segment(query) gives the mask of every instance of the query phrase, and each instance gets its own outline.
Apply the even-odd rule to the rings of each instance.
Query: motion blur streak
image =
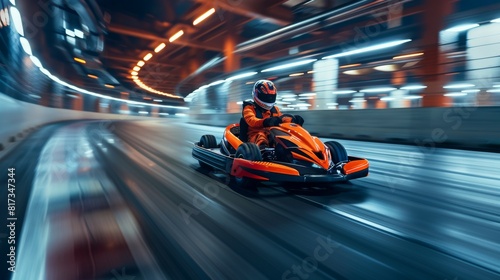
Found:
[[[498,198],[500,194],[499,154],[445,149],[429,151],[422,147],[340,140],[352,155],[369,158],[371,166],[371,176],[350,183],[331,186],[316,186],[307,189],[296,185],[279,186],[267,183],[254,192],[225,185],[225,176],[200,170],[197,163],[191,156],[191,145],[204,134],[213,134],[220,140],[222,128],[179,123],[174,120],[142,121],[108,123],[82,122],[65,126],[47,140],[41,137],[31,137],[16,149],[23,149],[40,141],[47,142],[40,159],[23,230],[17,270],[27,274],[16,274],[14,279],[112,279],[118,272],[141,279],[326,279],[499,279],[498,257],[500,253],[500,218],[498,214]],[[26,256],[38,250],[38,255]]]
[[[41,279],[94,279],[107,274],[112,277],[112,268],[123,266],[147,279],[160,279],[164,278],[141,237],[137,223],[112,184],[106,176],[95,158],[88,139],[92,134],[87,132],[84,125],[73,125],[65,127],[52,136],[42,151],[36,173],[31,196],[28,206],[20,244],[18,268],[13,276],[14,280]]]

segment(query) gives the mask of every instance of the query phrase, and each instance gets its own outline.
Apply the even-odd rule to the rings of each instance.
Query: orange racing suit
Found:
[[[263,125],[265,119],[271,117],[280,117],[282,114],[277,106],[273,106],[270,110],[266,110],[254,104],[253,102],[245,101],[243,111],[243,117],[248,125],[248,142],[253,142],[259,146],[264,145],[268,146],[269,144],[268,138],[269,132]]]

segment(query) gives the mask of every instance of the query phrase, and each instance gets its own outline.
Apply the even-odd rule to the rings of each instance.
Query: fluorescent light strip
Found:
[[[267,72],[284,69],[299,66],[304,65],[317,61],[317,59],[307,59],[309,60],[300,61],[286,64],[274,67],[269,68],[261,71],[262,72]]]
[[[449,84],[451,85],[447,85],[442,88],[447,89],[455,89],[464,88],[475,87],[475,85],[471,84]]]
[[[139,72],[141,69],[141,67],[137,66],[136,65],[133,69],[133,71]]]
[[[22,37],[20,38],[20,42],[25,53],[29,55],[30,57],[32,54],[32,52],[30,44],[26,38]]]
[[[220,80],[213,82],[208,85],[208,86],[212,86],[221,84],[225,82],[225,80]]]
[[[490,23],[500,23],[500,18],[496,18],[498,19],[491,20]]]
[[[137,64],[137,66],[141,67],[145,65],[145,62],[141,60],[141,62],[140,60]]]
[[[402,90],[414,90],[423,89],[427,88],[427,86],[419,85],[411,85],[407,86],[401,87]]]
[[[193,25],[196,25],[200,23],[204,20],[206,19],[214,13],[215,13],[215,8],[212,8],[206,12],[193,21]]]
[[[401,40],[393,41],[381,44],[379,44],[363,48],[361,48],[337,54],[324,57],[323,58],[323,59],[336,58],[343,57],[356,54],[368,52],[383,49],[392,47],[396,46],[412,41],[411,39],[404,39],[406,40]]]
[[[148,53],[148,54],[144,56],[143,60],[146,61],[150,60],[153,56],[153,54],[152,53]]]
[[[255,75],[259,72],[247,72],[249,73],[245,73],[237,75],[231,77],[226,79],[228,81],[230,81],[243,78]]]
[[[464,31],[480,26],[480,25],[476,23],[477,24],[466,24],[457,26],[444,30],[444,32],[460,32]]]
[[[456,92],[454,93],[450,93],[444,94],[444,96],[449,97],[455,97],[466,96],[467,94],[468,93],[460,92]]]
[[[424,55],[424,53],[422,52],[418,53],[417,53],[402,55],[393,57],[394,60],[410,58]]]
[[[409,96],[405,96],[404,99],[409,100],[421,99],[422,97],[423,96],[411,95]]]
[[[156,53],[158,53],[166,47],[166,44],[164,43],[162,43],[156,47],[154,51]]]
[[[22,19],[19,10],[15,7],[11,7],[10,10],[11,16],[14,23],[14,26],[17,32],[22,36],[24,36],[24,31],[22,23]]]
[[[183,32],[185,31],[181,30],[179,31],[171,37],[170,36],[169,42],[173,42],[179,38],[185,33]]]
[[[387,92],[396,90],[396,88],[390,87],[383,87],[381,88],[372,88],[361,90],[360,92],[370,93]]]
[[[84,37],[84,32],[80,30],[76,29],[74,31],[74,35],[79,38],[83,39]]]
[[[350,90],[335,90],[337,91],[333,91],[332,94],[350,94],[355,93],[358,91]]]
[[[30,56],[30,58],[34,65],[38,67],[38,68],[42,68],[42,65],[40,61],[37,57],[33,56]]]

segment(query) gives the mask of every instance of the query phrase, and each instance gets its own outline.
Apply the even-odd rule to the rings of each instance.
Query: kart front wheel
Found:
[[[343,145],[338,142],[334,141],[329,141],[324,144],[329,148],[332,159],[335,165],[341,162],[347,162],[348,160],[348,155],[346,150]]]
[[[217,148],[217,144],[215,136],[211,135],[203,135],[198,143],[198,146],[208,149],[215,148]],[[212,170],[213,169],[212,166],[209,165],[202,161],[199,161],[200,166],[204,169],[208,170]]]
[[[240,145],[237,150],[235,154],[235,158],[240,158],[253,161],[262,161],[262,156],[259,148],[256,144],[247,142]],[[254,185],[256,181],[252,179],[244,177],[232,177],[233,181],[237,187],[244,188],[248,188]]]

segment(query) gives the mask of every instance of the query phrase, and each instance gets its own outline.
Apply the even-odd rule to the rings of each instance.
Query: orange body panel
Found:
[[[241,140],[232,133],[230,131],[231,128],[235,127],[239,127],[239,124],[232,124],[227,126],[224,132],[224,138],[228,141],[231,146],[236,148],[243,143]]]
[[[365,169],[369,168],[369,162],[365,159],[361,159],[357,160],[349,161],[349,162],[345,164],[343,168],[346,175],[348,175]]]
[[[231,170],[231,175],[238,177],[245,177],[262,180],[267,180],[269,179],[259,176],[255,175],[245,171],[243,167],[251,168],[249,169],[274,173],[275,174],[282,174],[296,176],[300,175],[298,171],[290,167],[285,166],[278,164],[270,162],[258,161],[250,161],[238,158],[235,158]]]

